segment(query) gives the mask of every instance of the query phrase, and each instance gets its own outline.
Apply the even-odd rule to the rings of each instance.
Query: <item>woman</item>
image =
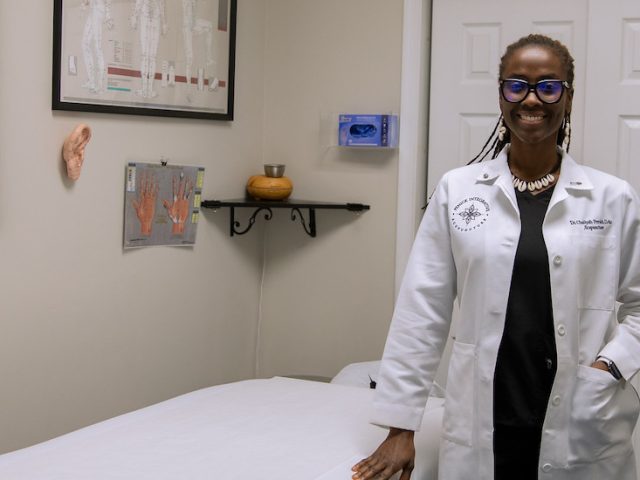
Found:
[[[568,155],[574,71],[572,57],[562,44],[542,35],[528,35],[508,47],[500,63],[500,120],[494,132],[493,159],[454,170],[444,175],[432,197],[416,237],[387,340],[374,403],[373,423],[392,427],[387,438],[372,455],[355,465],[353,479],[385,479],[402,470],[401,480],[409,480],[414,460],[413,433],[420,425],[424,407],[449,331],[453,301],[457,296],[460,312],[449,367],[440,452],[439,480],[547,479],[558,480],[637,480],[631,436],[640,408],[637,393],[626,381],[640,369],[640,215],[637,195],[625,181],[578,164]],[[622,303],[615,323],[615,301]]]

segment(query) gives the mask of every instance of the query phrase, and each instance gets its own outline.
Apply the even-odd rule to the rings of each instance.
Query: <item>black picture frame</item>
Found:
[[[127,2],[108,0],[54,0],[52,110],[91,112],[232,121],[234,113],[234,91],[237,0],[192,0],[181,2],[173,0],[131,0]],[[145,70],[154,74],[142,74]]]

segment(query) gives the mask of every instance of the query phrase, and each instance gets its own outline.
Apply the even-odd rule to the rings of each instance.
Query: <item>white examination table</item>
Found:
[[[0,480],[211,480],[346,480],[350,478],[350,467],[373,450],[386,435],[386,430],[367,423],[373,389],[276,377],[271,379],[242,381],[203,389],[107,420],[37,445],[0,456]],[[437,479],[437,458],[443,399],[430,397],[421,431],[416,436],[417,458],[412,480],[433,480]]]

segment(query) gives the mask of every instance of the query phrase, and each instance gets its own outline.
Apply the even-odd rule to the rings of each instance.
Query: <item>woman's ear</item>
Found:
[[[572,108],[573,92],[573,88],[569,88],[571,89],[567,89],[567,97],[565,106],[565,110],[566,114],[571,114]]]

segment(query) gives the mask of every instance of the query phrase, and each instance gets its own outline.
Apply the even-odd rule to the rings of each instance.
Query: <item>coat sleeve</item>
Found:
[[[436,373],[449,331],[456,288],[456,270],[451,246],[447,202],[447,175],[440,182],[429,203],[417,233],[399,293],[385,347],[373,405],[372,423],[380,425],[419,431],[426,402]]]
[[[618,312],[618,323],[610,340],[599,354],[608,358],[615,362],[623,377],[628,380],[640,370],[640,202],[635,191],[625,182],[625,192],[621,206],[622,210],[621,217],[623,221],[621,232],[621,239],[619,283],[617,299],[620,304]]]

